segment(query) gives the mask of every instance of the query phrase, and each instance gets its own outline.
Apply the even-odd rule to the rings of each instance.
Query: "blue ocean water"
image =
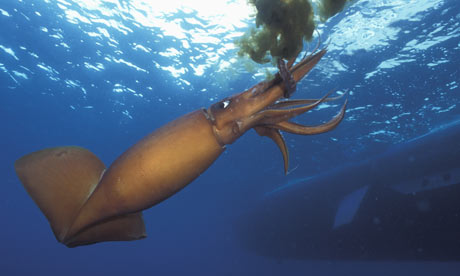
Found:
[[[349,103],[346,117],[335,131],[315,136],[285,135],[291,155],[290,174],[284,176],[281,153],[272,142],[250,131],[236,142],[200,177],[172,198],[144,212],[148,239],[132,242],[113,242],[69,249],[56,242],[47,221],[26,192],[14,172],[13,161],[25,154],[42,148],[61,145],[77,145],[90,149],[108,164],[143,136],[177,117],[243,90],[264,79],[266,70],[275,70],[269,66],[258,66],[237,57],[233,41],[243,33],[252,22],[247,1],[202,1],[198,4],[178,0],[160,4],[155,1],[90,0],[86,1],[58,0],[5,0],[0,3],[0,103],[2,155],[3,197],[0,201],[1,226],[0,275],[127,275],[391,275],[459,275],[460,264],[455,262],[362,261],[274,259],[258,255],[244,248],[234,230],[234,221],[262,195],[291,181],[324,172],[346,163],[361,160],[382,152],[390,146],[418,137],[443,124],[458,119],[460,86],[460,3],[455,0],[389,0],[359,1],[318,27],[322,40],[329,44],[327,54],[304,81],[298,85],[295,98],[317,98],[332,89],[347,93]],[[326,104],[300,118],[302,123],[314,124],[326,121],[338,111],[341,102]]]

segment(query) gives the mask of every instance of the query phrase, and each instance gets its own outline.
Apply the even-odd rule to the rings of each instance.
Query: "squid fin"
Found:
[[[105,169],[104,164],[92,153],[84,148],[68,146],[45,149],[29,154],[19,159],[15,163],[16,173],[29,194],[47,218],[58,241],[69,246],[74,246],[110,240],[129,240],[145,237],[144,223],[140,214],[136,214],[114,218],[97,224],[88,228],[73,236],[68,236],[67,234],[82,208],[98,184]],[[130,227],[125,225],[131,220]]]
[[[284,139],[282,135],[278,129],[271,128],[263,126],[258,126],[254,127],[255,131],[261,136],[265,136],[273,140],[276,144],[280,150],[283,156],[284,164],[284,170],[285,174],[287,174],[289,166],[289,153]]]
[[[128,241],[141,239],[146,237],[145,228],[141,211],[136,213],[129,214],[116,217],[96,224],[84,229],[64,242],[66,246],[73,247],[107,241]]]

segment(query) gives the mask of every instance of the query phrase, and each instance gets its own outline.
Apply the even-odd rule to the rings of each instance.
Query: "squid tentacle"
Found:
[[[309,55],[301,59],[297,64],[293,65],[296,59],[296,58],[290,59],[287,64],[281,59],[277,60],[279,70],[271,81],[267,81],[260,83],[264,88],[262,89],[254,89],[254,97],[273,87],[280,82],[284,82],[286,91],[283,96],[287,99],[295,91],[297,82],[301,80],[305,75],[308,72],[312,69],[327,51],[327,46],[319,51],[317,51],[319,44],[315,47],[313,52]]]
[[[284,108],[288,107],[304,105],[316,103],[316,102],[321,99],[298,99],[294,100],[286,100],[277,102],[269,107],[269,109],[273,109]],[[325,99],[321,102],[324,102],[322,103],[335,101],[340,99],[347,93],[345,93],[335,97],[329,97]]]
[[[286,64],[282,58],[278,58],[280,59],[277,59],[277,64],[279,71],[280,76],[284,83],[285,88],[284,97],[288,99],[291,95],[296,89],[296,82],[293,77],[289,69],[289,63],[293,63],[292,58],[289,62],[287,66]]]
[[[303,59],[298,63],[291,68],[290,71],[292,75],[292,76],[296,82],[300,81],[306,74],[312,70],[312,69],[319,61],[324,55],[327,51],[327,48],[324,48],[314,54],[307,57],[307,58]]]
[[[281,59],[276,60],[279,70],[271,81],[264,82],[251,90],[254,97],[258,97],[263,95],[269,91],[279,91],[277,95],[278,99],[267,97],[265,103],[265,108],[262,107],[259,111],[248,117],[244,124],[248,126],[251,125],[259,135],[268,137],[275,142],[282,153],[284,161],[284,170],[286,174],[289,166],[288,153],[288,149],[285,141],[281,133],[283,131],[294,134],[303,135],[308,135],[317,134],[329,131],[335,128],[344,118],[347,103],[346,99],[339,113],[332,118],[329,122],[316,126],[307,126],[288,121],[291,119],[315,108],[320,104],[325,102],[329,102],[341,99],[346,93],[333,97],[330,96],[334,90],[332,90],[319,99],[278,100],[283,97],[287,98],[292,95],[296,88],[294,85],[308,74],[324,55],[327,51],[327,47],[317,51],[320,44],[319,42],[315,49],[310,54],[306,53],[304,57],[299,62],[295,64],[295,58],[291,59],[287,62]],[[272,100],[271,104],[267,103]]]
[[[333,129],[341,122],[344,117],[347,103],[347,100],[346,100],[339,113],[335,116],[329,121],[323,124],[316,126],[307,126],[288,121],[284,121],[274,124],[267,125],[267,127],[273,128],[290,133],[294,134],[303,135],[311,135],[323,133],[329,131]]]
[[[316,31],[318,36],[318,40],[316,45],[315,47],[309,55],[307,55],[307,50],[305,53],[303,57],[302,56],[302,60],[306,58],[308,58],[315,54],[319,48],[321,43],[321,37],[319,32],[316,28],[315,31]]]
[[[330,91],[321,98],[312,104],[290,109],[267,109],[262,111],[257,114],[257,117],[261,119],[259,121],[263,124],[275,124],[282,121],[286,121],[292,118],[302,114],[308,111],[313,109],[323,102],[331,93],[333,91]]]
[[[258,126],[253,129],[261,136],[265,136],[273,140],[280,150],[282,154],[284,162],[284,168],[285,174],[287,174],[289,166],[289,154],[288,149],[286,145],[286,143],[281,133],[278,129],[271,128],[264,126]]]
[[[288,62],[286,66],[289,70],[290,69],[294,63],[296,59],[297,55],[296,56],[296,57],[291,58]]]

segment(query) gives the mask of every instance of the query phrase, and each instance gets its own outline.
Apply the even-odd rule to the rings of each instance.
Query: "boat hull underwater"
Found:
[[[236,223],[237,233],[243,245],[259,254],[276,258],[311,259],[396,260],[432,260],[443,261],[460,260],[460,184],[460,120],[443,126],[417,138],[396,146],[375,158],[344,166],[310,178],[298,179],[265,195],[250,211],[240,217]]]

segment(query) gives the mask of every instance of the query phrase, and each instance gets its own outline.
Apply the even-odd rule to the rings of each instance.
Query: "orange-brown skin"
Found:
[[[204,110],[198,110],[181,117],[156,130],[141,140],[117,158],[105,173],[96,189],[81,210],[80,214],[72,226],[71,235],[88,225],[103,219],[117,215],[136,212],[150,207],[160,202],[174,194],[191,182],[208,168],[224,150],[214,137],[211,124],[204,114]]]
[[[345,104],[337,116],[324,125],[309,127],[287,121],[313,108],[322,102],[336,99],[325,97],[313,100],[291,100],[279,101],[286,93],[286,86],[278,73],[273,80],[259,83],[246,91],[227,98],[206,109],[198,110],[185,115],[156,130],[135,144],[114,161],[112,165],[104,172],[104,166],[96,156],[87,150],[76,147],[62,147],[47,149],[27,155],[18,160],[15,165],[17,173],[29,193],[48,219],[58,240],[70,247],[110,240],[131,240],[146,237],[141,212],[173,195],[204,172],[219,156],[224,150],[226,145],[232,143],[248,130],[254,128],[261,135],[270,137],[279,147],[285,160],[285,172],[288,167],[288,151],[279,129],[301,135],[321,133],[332,129],[339,124],[345,113]],[[292,75],[292,79],[297,83],[315,66],[326,52],[324,49],[305,58],[291,68],[293,61],[288,62],[288,69]]]

